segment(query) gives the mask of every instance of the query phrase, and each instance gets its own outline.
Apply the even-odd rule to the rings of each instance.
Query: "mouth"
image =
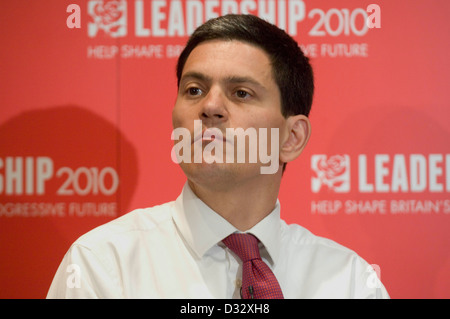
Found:
[[[202,140],[202,143],[209,143],[216,140],[222,140],[223,143],[226,143],[227,141],[225,134],[223,134],[221,130],[217,128],[204,128],[201,133],[194,137],[194,139],[193,143],[197,142],[198,140]]]

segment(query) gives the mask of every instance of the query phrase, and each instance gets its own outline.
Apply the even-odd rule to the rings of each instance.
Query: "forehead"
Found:
[[[193,49],[187,59],[183,69],[182,76],[194,72],[203,74],[213,79],[217,79],[235,77],[248,77],[254,79],[262,84],[274,84],[272,73],[272,66],[268,55],[264,50],[251,44],[234,40],[229,41],[219,40],[214,40],[201,43]]]

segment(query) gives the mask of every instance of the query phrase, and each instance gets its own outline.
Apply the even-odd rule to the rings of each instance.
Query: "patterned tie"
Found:
[[[257,238],[250,234],[234,233],[223,240],[223,243],[237,255],[243,261],[243,275],[241,293],[243,299],[283,299],[283,295],[279,284],[275,276],[266,263],[262,260],[260,256]]]

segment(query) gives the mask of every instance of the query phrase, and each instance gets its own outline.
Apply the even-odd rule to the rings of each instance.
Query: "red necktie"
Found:
[[[243,268],[242,289],[241,294],[244,299],[283,299],[283,295],[279,284],[275,276],[266,263],[261,259],[258,244],[258,239],[251,234],[236,233],[229,236],[223,240],[223,243],[237,255],[243,261]]]

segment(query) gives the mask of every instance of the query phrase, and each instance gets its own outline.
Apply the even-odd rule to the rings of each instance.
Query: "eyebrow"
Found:
[[[238,84],[249,83],[262,89],[266,90],[265,86],[258,81],[251,77],[245,76],[229,76],[224,79],[224,82],[227,83],[234,84]],[[194,71],[190,71],[181,76],[180,84],[184,81],[188,80],[189,79],[193,79],[209,83],[213,81],[211,77],[199,72]]]
[[[228,83],[238,84],[243,83],[249,83],[260,88],[265,90],[266,89],[263,84],[251,77],[243,76],[230,76],[232,77],[228,77],[224,80]]]
[[[181,79],[180,80],[180,84],[185,81],[191,79],[198,80],[206,82],[211,82],[212,80],[212,78],[202,73],[193,71],[191,71],[182,75]]]

